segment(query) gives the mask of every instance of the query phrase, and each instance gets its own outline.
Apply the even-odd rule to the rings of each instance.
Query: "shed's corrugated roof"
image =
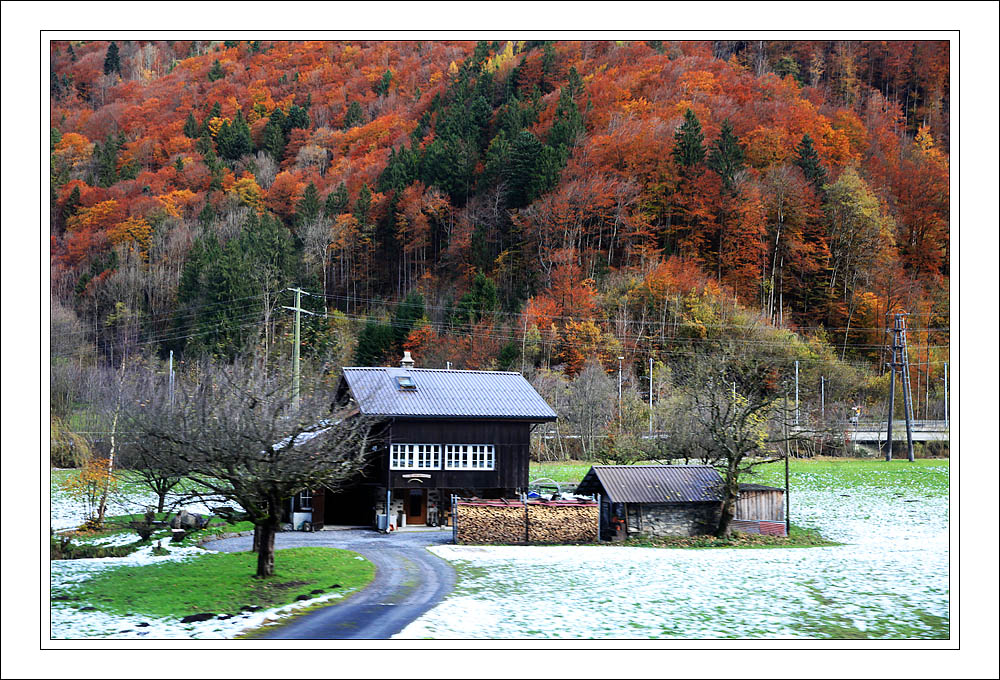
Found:
[[[739,483],[739,489],[741,492],[746,491],[772,491],[785,492],[782,488],[752,483]]]
[[[343,369],[344,379],[363,413],[367,415],[406,417],[509,418],[537,421],[553,421],[557,415],[521,374],[513,372],[446,370],[439,369],[350,367]],[[408,374],[416,384],[416,390],[400,390],[395,378]]]
[[[630,465],[608,466],[592,466],[578,488],[576,493],[585,494],[600,492],[606,494],[612,502],[646,503],[718,502],[722,500],[722,478],[713,467],[705,465]]]

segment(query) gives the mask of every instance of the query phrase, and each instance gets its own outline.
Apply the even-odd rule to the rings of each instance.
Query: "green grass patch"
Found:
[[[348,593],[367,585],[374,576],[374,565],[350,551],[320,547],[284,549],[276,552],[274,576],[268,579],[254,579],[257,555],[251,552],[231,553],[208,553],[189,560],[110,569],[89,580],[53,592],[53,598],[70,596],[79,607],[91,606],[108,613],[125,616],[170,617],[179,618],[198,613],[236,614],[248,606],[271,608],[294,603],[299,596],[315,597],[330,592]]]
[[[706,535],[694,536],[649,537],[643,536],[628,539],[620,544],[611,543],[607,545],[619,545],[661,548],[741,548],[748,549],[771,548],[795,548],[836,546],[841,544],[824,538],[814,529],[792,525],[788,537],[754,534],[739,532],[733,532],[730,538],[726,539]]]

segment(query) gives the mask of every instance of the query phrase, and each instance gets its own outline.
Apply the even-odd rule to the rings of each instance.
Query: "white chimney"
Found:
[[[403,368],[413,368],[415,365],[415,361],[411,358],[410,351],[404,351],[404,355],[399,365]]]

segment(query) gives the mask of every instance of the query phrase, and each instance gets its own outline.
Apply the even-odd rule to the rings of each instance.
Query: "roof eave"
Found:
[[[373,417],[390,418],[401,420],[492,420],[522,422],[553,422],[557,421],[557,416],[526,416],[522,415],[508,416],[491,414],[487,415],[449,414],[416,414],[394,413],[365,413]]]

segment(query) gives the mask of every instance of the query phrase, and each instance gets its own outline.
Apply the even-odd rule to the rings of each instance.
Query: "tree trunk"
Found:
[[[274,571],[274,545],[277,523],[271,518],[270,518],[255,526],[255,536],[259,534],[256,578],[267,578],[273,575]]]
[[[735,500],[727,493],[722,505],[719,523],[716,533],[716,537],[723,538],[729,538],[731,532],[730,525],[735,513]]]
[[[157,512],[162,513],[164,509],[165,502],[166,490],[158,492],[157,497],[158,495]]]
[[[261,528],[259,524],[255,524],[254,529],[252,551],[258,553],[260,544]]]
[[[731,467],[727,470],[723,490],[724,497],[721,510],[718,528],[716,532],[716,537],[723,538],[729,538],[731,533],[730,526],[735,514],[735,504],[738,497],[738,474],[736,470]]]

